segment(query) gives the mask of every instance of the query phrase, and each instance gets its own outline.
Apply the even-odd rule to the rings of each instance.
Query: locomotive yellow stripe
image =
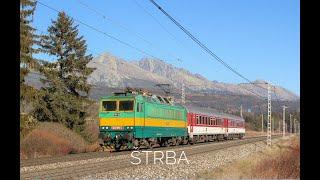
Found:
[[[159,119],[155,118],[146,118],[144,123],[144,118],[100,118],[100,126],[142,126],[161,127],[179,127],[183,128],[186,127],[186,123],[185,121],[177,120]]]

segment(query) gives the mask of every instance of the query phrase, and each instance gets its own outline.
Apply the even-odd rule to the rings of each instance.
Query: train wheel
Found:
[[[175,138],[172,142],[172,146],[177,146],[178,144],[177,140]]]
[[[170,147],[170,145],[167,140],[164,142],[164,146],[166,147]]]
[[[121,147],[121,144],[116,144],[115,146],[115,150],[118,151],[120,151]]]

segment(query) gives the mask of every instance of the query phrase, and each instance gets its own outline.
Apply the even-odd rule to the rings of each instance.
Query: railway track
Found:
[[[103,152],[89,152],[85,153],[71,154],[62,156],[50,157],[46,157],[30,159],[22,160],[20,162],[20,168],[25,167],[42,165],[47,164],[62,162],[76,161],[80,160],[84,160],[96,158],[112,157],[115,156],[130,154],[132,152],[130,151],[112,152],[108,152],[107,151]],[[184,145],[165,147],[160,147],[153,149],[161,151],[159,150],[173,149],[182,147],[193,146],[198,146],[205,145],[213,143],[217,143],[215,140],[214,142],[200,143],[192,145]],[[248,137],[245,139],[251,138],[253,137]],[[261,137],[259,136],[254,136],[257,137]],[[262,136],[265,137],[267,136]]]
[[[113,159],[97,162],[93,162],[64,167],[60,167],[52,169],[44,169],[37,171],[27,171],[20,174],[22,179],[73,179],[83,177],[94,174],[99,173],[120,169],[122,169],[136,165],[131,164],[130,157],[128,156],[121,158]],[[187,156],[195,155],[218,150],[231,147],[265,140],[266,136],[261,136],[255,137],[246,138],[242,140],[238,140],[218,142],[206,143],[189,146],[178,146],[166,148],[155,148],[154,150],[158,151],[163,150],[171,150],[176,149],[176,157],[179,157],[183,150]],[[61,160],[64,162],[75,160],[77,161],[80,160],[100,157],[113,156],[124,155],[132,152],[125,151],[124,152],[112,153],[108,153],[102,152],[86,154],[78,154],[61,157],[54,159],[41,160],[37,163],[54,162]],[[146,158],[142,155],[140,158],[142,162],[146,162]],[[148,161],[153,163],[153,156],[149,156]],[[272,137],[282,137],[277,135]],[[36,163],[36,161],[33,162]]]

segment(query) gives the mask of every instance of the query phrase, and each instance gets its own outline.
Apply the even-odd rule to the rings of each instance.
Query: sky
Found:
[[[300,96],[300,2],[296,0],[163,0],[155,0],[159,5],[219,57],[233,68],[252,81],[259,79],[265,80],[275,85],[279,85]],[[228,83],[246,83],[246,81],[232,72],[206,53],[163,14],[148,0],[38,0],[41,2],[60,11],[64,11],[75,20],[75,24],[79,26],[79,32],[87,42],[89,52],[95,56],[103,52],[107,52],[129,61],[136,60],[147,57],[156,57],[176,66],[186,69],[193,73],[198,73],[210,80]],[[33,26],[38,29],[40,34],[45,33],[51,22],[57,18],[58,13],[38,3],[34,16]],[[93,30],[78,22],[80,21],[128,44],[129,46],[122,44],[106,35]]]

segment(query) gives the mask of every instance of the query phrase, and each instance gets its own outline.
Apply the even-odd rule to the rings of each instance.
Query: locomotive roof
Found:
[[[138,98],[136,97],[142,98],[146,101],[154,103],[162,104],[166,105],[173,106],[181,108],[184,108],[184,106],[180,104],[176,103],[170,99],[172,97],[166,97],[158,95],[143,94],[135,93],[120,92],[118,93],[114,93],[113,95],[109,96],[102,96],[101,99],[119,99],[134,98]]]
[[[192,112],[206,115],[210,116],[223,117],[224,117],[237,120],[244,121],[244,119],[238,116],[233,115],[220,112],[217,110],[212,108],[208,108],[196,106],[190,105],[185,105],[186,108],[188,112]]]

